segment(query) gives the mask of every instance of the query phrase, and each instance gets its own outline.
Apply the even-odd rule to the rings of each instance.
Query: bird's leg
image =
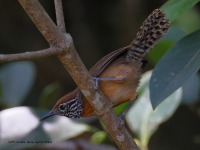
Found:
[[[122,81],[126,79],[124,78],[115,78],[111,77],[103,78],[93,77],[93,78],[95,81],[95,85],[94,89],[97,90],[99,87],[99,81]]]
[[[125,124],[125,116],[133,104],[134,102],[135,101],[131,100],[128,105],[125,109],[120,115],[119,118],[120,121],[120,125],[118,126],[121,126]]]

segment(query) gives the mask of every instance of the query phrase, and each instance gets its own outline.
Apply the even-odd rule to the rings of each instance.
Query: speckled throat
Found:
[[[66,107],[67,105],[66,111],[62,114],[60,115],[65,116],[69,118],[80,118],[81,115],[83,111],[83,103],[80,95],[82,94],[78,93],[75,99],[71,100],[67,102],[66,103]]]

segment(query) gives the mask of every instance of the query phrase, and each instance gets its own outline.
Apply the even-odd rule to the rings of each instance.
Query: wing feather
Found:
[[[113,60],[126,53],[127,53],[128,49],[129,51],[129,46],[125,47],[124,47],[120,49],[118,49],[110,53],[99,60],[89,71],[91,75],[95,77],[99,76],[104,69],[112,62],[113,62]]]

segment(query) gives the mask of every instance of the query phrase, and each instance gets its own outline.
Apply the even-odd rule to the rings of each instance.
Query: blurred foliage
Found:
[[[107,136],[107,133],[104,131],[97,131],[99,132],[95,132],[91,137],[91,143],[98,144],[103,142],[103,140],[104,142]]]
[[[41,93],[40,99],[39,102],[39,107],[45,107],[49,108],[53,106],[55,102],[55,100],[57,100],[61,94],[61,90],[62,92],[60,84],[56,83],[53,83],[45,87]]]
[[[198,102],[200,93],[200,75],[198,74],[194,74],[188,81],[187,80],[183,86],[183,95],[182,102],[186,104],[192,104],[190,103],[196,104],[194,103]]]
[[[128,113],[126,118],[128,124],[132,131],[136,133],[139,140],[139,145],[140,145],[142,149],[147,149],[150,138],[152,135],[157,129],[160,124],[170,118],[174,113],[178,107],[181,101],[182,96],[182,92],[180,89],[166,99],[154,110],[153,110],[149,97],[149,82],[151,75],[151,71],[150,71],[142,75],[140,86],[138,88],[139,93],[140,91],[140,95],[134,105]]]
[[[17,106],[21,104],[22,102],[26,97],[31,89],[34,82],[36,71],[35,73],[35,68],[33,64],[31,62],[27,62],[21,61],[23,62],[19,62],[11,63],[7,64],[0,68],[0,82],[1,88],[0,103],[8,107]]]
[[[188,10],[192,8],[195,4],[199,2],[200,0],[177,0],[179,1],[175,0],[168,0],[161,8],[167,15],[167,16],[170,20],[171,22],[178,18],[179,16]]]
[[[63,141],[71,139],[75,140],[81,137],[84,132],[83,139],[95,144],[107,143],[112,144],[106,132],[105,132],[96,118],[90,118],[73,120],[63,117],[53,117],[48,119],[43,122],[39,121],[40,116],[45,113],[40,108],[51,108],[58,98],[74,88],[75,85],[61,64],[54,58],[45,58],[31,62],[21,62],[5,64],[0,66],[0,107],[2,110],[0,113],[0,149],[21,149],[32,148],[36,149],[44,144],[44,141],[49,142]],[[181,100],[188,105],[199,103],[200,87],[200,78],[197,72],[199,69],[199,39],[200,31],[198,30],[200,26],[199,6],[194,7],[199,0],[168,0],[161,8],[166,13],[170,20],[171,24],[170,31],[162,39],[151,51],[147,57],[150,65],[146,68],[150,71],[155,64],[155,69],[152,77],[150,81],[151,72],[144,73],[138,91],[139,95],[137,100],[126,116],[126,119],[130,129],[135,135],[136,140],[143,150],[148,149],[149,143],[161,124],[172,116],[179,106]],[[151,11],[163,4],[162,0],[158,1],[122,0],[92,0],[80,1],[69,0],[63,2],[67,30],[72,36],[78,52],[86,65],[90,67],[100,58],[114,49],[124,46],[130,43],[142,22]],[[11,6],[9,1],[0,1],[0,17],[2,20],[0,26],[0,35],[1,53],[17,53],[27,51],[32,51],[48,47],[47,43],[30,20],[17,1],[13,1]],[[41,0],[42,4],[48,12],[55,22],[55,17],[53,1],[47,1]],[[114,109],[118,114],[122,113],[128,104],[127,102]],[[154,150],[160,149],[165,150],[161,142],[156,142],[157,149],[153,147]],[[153,83],[155,79],[161,85],[158,90]],[[176,78],[169,78],[170,73],[176,73]],[[194,138],[192,134],[185,138],[189,141]],[[174,142],[177,147],[176,140],[169,140],[173,137],[169,136],[168,141]],[[199,149],[198,140],[196,146],[193,150]],[[170,135],[177,137],[173,131]],[[158,138],[162,142],[162,135],[162,134]],[[182,146],[186,149],[192,149],[190,144],[190,148]],[[149,98],[149,91],[150,89],[151,102]],[[186,128],[180,133],[185,133]],[[25,105],[29,107],[18,107]],[[196,131],[198,137],[200,132]],[[152,110],[152,104],[155,110]],[[187,117],[183,114],[184,119]]]
[[[66,140],[73,137],[77,136],[82,133],[90,130],[90,127],[87,125],[75,122],[70,119],[61,117],[59,117],[55,120],[51,118],[44,122],[40,122],[39,119],[42,114],[42,113],[39,109],[35,109],[27,107],[17,107],[15,108],[7,109],[0,112],[1,126],[1,134],[0,149],[4,150],[5,149],[22,149],[33,146],[46,144],[58,141]]]
[[[179,18],[177,18],[174,22],[175,25],[180,27],[182,30],[188,34],[193,32],[199,29],[199,27],[200,21],[198,8],[193,8],[195,9],[191,9],[182,14]],[[186,18],[188,19],[185,19]]]

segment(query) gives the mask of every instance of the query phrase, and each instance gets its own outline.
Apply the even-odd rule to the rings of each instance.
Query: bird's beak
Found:
[[[57,115],[57,112],[59,112],[55,110],[51,110],[51,111],[44,115],[40,120],[41,121],[42,121],[52,116]]]

